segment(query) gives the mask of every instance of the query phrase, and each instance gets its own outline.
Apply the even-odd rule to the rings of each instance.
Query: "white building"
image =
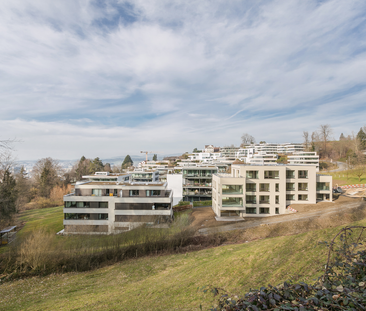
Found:
[[[288,159],[288,164],[292,164],[311,165],[315,165],[316,167],[316,171],[319,172],[319,154],[318,156],[316,152],[308,152],[303,151],[299,152],[295,152],[287,157]]]
[[[159,182],[131,182],[131,174],[118,174],[117,180],[107,181],[109,174],[105,172],[100,172],[88,181],[84,182],[77,182],[75,186],[75,193],[64,196],[64,233],[69,234],[107,234],[118,233],[130,230],[143,224],[153,225],[171,221],[173,217],[172,203],[173,201],[173,192],[167,188],[167,184]],[[115,175],[110,177],[115,179]]]
[[[255,217],[263,217],[286,213],[286,206],[294,204],[314,204],[318,201],[332,201],[332,176],[322,175],[316,175],[316,166],[292,165],[238,165],[234,164],[231,169],[231,174],[214,174],[212,180],[212,207],[217,217],[228,216]]]

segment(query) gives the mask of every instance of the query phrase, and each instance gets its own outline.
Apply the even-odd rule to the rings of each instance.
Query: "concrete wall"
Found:
[[[183,175],[181,174],[167,174],[167,189],[171,189],[173,192],[173,206],[179,203],[183,198]]]

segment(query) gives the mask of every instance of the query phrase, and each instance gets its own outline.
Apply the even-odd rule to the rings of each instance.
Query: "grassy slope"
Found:
[[[336,183],[337,184],[340,186],[345,185],[362,184],[366,184],[366,175],[364,175],[362,176],[360,182],[357,176],[352,175],[352,173],[351,171],[348,175],[348,180],[347,177],[347,173],[346,171],[342,171],[340,172],[336,172],[326,173],[333,176],[333,185],[334,187]]]
[[[5,283],[0,286],[0,303],[3,310],[82,310],[86,309],[99,310],[197,310],[201,302],[206,310],[214,300],[211,295],[197,292],[197,286],[212,285],[223,287],[234,293],[269,284],[277,284],[290,278],[312,282],[314,276],[319,276],[324,265],[326,250],[324,246],[318,245],[318,241],[329,240],[337,230],[337,228],[318,230],[294,236],[272,238],[243,244],[223,246],[191,253],[143,258],[123,262],[90,272],[69,274],[32,278]],[[366,219],[358,223],[366,224]]]
[[[55,233],[63,229],[63,206],[58,206],[60,207],[55,207],[39,209],[25,211],[20,214],[19,219],[22,221],[26,221],[25,225],[17,234],[21,237],[30,232],[36,229],[41,228],[45,229],[46,231],[55,232]]]

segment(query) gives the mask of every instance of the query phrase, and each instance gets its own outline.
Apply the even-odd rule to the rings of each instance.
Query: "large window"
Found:
[[[308,178],[308,171],[306,170],[299,170],[298,173],[298,178],[302,178],[304,179]]]
[[[269,214],[270,212],[269,208],[262,208],[262,206],[259,210],[260,212],[258,213],[263,214]]]
[[[246,198],[246,203],[249,204],[256,204],[256,196],[254,195],[247,195]]]
[[[308,195],[299,194],[298,196],[298,200],[301,201],[307,201],[308,199]]]
[[[243,205],[243,200],[242,198],[230,197],[222,197],[222,206],[225,207],[242,207]]]
[[[246,171],[246,178],[253,179],[258,179],[258,171]]]
[[[161,195],[161,191],[159,190],[146,190],[146,195],[147,197],[152,196],[159,196]]]
[[[308,183],[298,183],[298,190],[301,191],[307,191],[308,189]]]
[[[287,170],[286,173],[286,178],[288,179],[295,178],[295,171],[293,170]]]
[[[279,192],[279,185],[277,182],[275,185],[275,191],[278,192]]]
[[[108,220],[108,213],[104,213],[102,214],[98,214],[98,220]]]
[[[65,208],[89,208],[90,206],[90,202],[77,202],[68,201],[64,202],[64,204]]]
[[[102,196],[102,189],[92,189],[92,195],[97,196]]]
[[[139,190],[130,190],[129,192],[129,196],[139,196]]]
[[[262,204],[268,204],[270,203],[269,196],[260,196],[259,203]]]
[[[90,218],[90,214],[78,213],[65,213],[64,215],[64,219],[67,220],[81,220],[81,219],[85,220],[89,220]]]
[[[106,189],[106,195],[109,196],[117,196],[117,189]]]
[[[325,190],[329,191],[330,185],[330,183],[328,182],[317,182],[317,191],[320,191]]]
[[[99,202],[99,208],[108,208],[108,202]]]
[[[256,190],[256,184],[252,183],[247,183],[246,186],[246,192],[255,192]]]
[[[295,195],[293,194],[286,194],[286,200],[289,200],[287,201],[291,200],[295,200]]]
[[[286,191],[295,191],[295,183],[286,183]]]
[[[279,171],[264,171],[264,178],[267,179],[278,179],[279,177]]]
[[[242,194],[243,192],[243,186],[241,185],[222,185],[222,193],[225,194]]]
[[[254,207],[246,207],[246,214],[256,214],[256,208]]]
[[[279,195],[276,195],[275,198],[275,204],[279,204]]]
[[[270,184],[266,183],[260,183],[259,186],[259,191],[262,192],[269,192],[270,190]]]

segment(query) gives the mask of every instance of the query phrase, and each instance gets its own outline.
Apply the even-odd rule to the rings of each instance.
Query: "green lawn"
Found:
[[[337,182],[338,184],[338,186],[346,185],[361,184],[366,184],[366,173],[363,177],[362,175],[360,182],[357,176],[356,178],[352,173],[349,173],[347,179],[347,171],[340,171],[342,172],[338,172],[326,173],[333,177],[333,185],[334,187]]]
[[[203,294],[197,287],[212,285],[225,288],[234,294],[270,284],[274,285],[291,278],[297,281],[301,280],[312,283],[314,278],[320,275],[325,263],[326,247],[317,243],[320,241],[329,240],[340,228],[312,231],[298,235],[272,238],[241,244],[223,246],[190,253],[142,258],[130,260],[85,273],[72,273],[42,277],[36,277],[8,282],[0,285],[0,305],[3,310],[190,310],[199,310],[199,304],[203,303],[203,309],[207,310],[213,303],[213,297],[209,294]],[[366,219],[357,223],[366,225]]]
[[[30,232],[36,229],[42,228],[47,231],[55,233],[63,229],[63,206],[59,206],[57,207],[46,208],[40,209],[30,210],[22,212],[19,216],[19,219],[26,222],[25,226],[17,233],[19,237],[21,237]]]

